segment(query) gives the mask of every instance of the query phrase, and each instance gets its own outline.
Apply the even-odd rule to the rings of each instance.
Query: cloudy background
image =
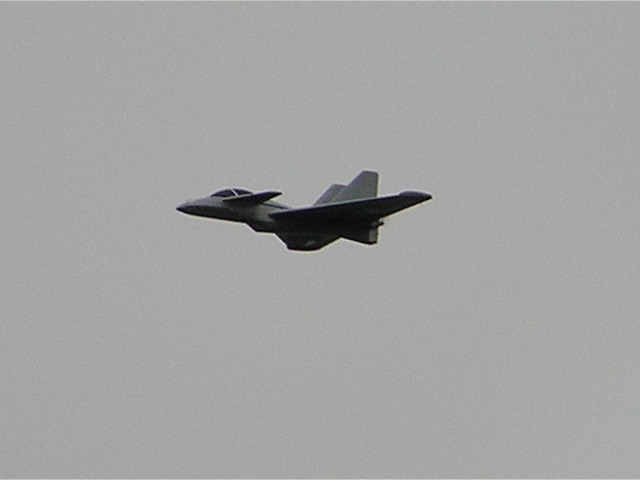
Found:
[[[638,477],[640,473],[640,192],[640,8],[638,4],[323,3],[0,4],[0,200],[0,321],[0,477]],[[283,203],[310,204],[330,183],[347,181],[363,169],[379,170],[381,194],[413,189],[432,192],[434,200],[394,216],[382,229],[375,248],[342,241],[316,253],[290,253],[276,237],[254,233],[244,226],[188,217],[173,210],[181,202],[227,186],[284,190]]]

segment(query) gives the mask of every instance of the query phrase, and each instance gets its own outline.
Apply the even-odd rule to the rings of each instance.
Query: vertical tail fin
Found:
[[[334,197],[330,201],[330,203],[369,198],[374,198],[377,196],[378,184],[378,173],[371,171],[362,171]]]
[[[329,203],[345,188],[345,185],[337,184],[332,184],[314,203],[314,205],[319,205]]]

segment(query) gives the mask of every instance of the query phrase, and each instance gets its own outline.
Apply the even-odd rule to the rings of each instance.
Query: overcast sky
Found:
[[[0,201],[0,319],[0,477],[640,477],[640,4],[608,3],[117,3],[9,4],[0,4]],[[285,191],[281,202],[296,206],[311,203],[332,182],[346,182],[364,168],[379,171],[381,195],[411,189],[432,192],[434,200],[398,214],[382,227],[377,247],[341,241],[315,253],[290,252],[274,235],[256,234],[245,226],[185,216],[174,210],[179,203],[228,186]]]

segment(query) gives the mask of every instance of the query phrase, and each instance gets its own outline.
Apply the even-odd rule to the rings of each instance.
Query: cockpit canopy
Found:
[[[211,194],[210,197],[219,197],[226,198],[231,197],[251,194],[252,192],[244,189],[238,188],[234,188],[230,189],[226,189],[220,190]]]

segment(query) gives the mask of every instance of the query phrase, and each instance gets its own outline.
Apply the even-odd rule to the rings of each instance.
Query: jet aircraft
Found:
[[[191,215],[244,223],[257,232],[267,232],[276,234],[290,250],[312,251],[317,250],[341,238],[369,245],[377,243],[379,227],[383,225],[382,219],[399,211],[431,199],[431,194],[414,191],[404,191],[394,195],[378,197],[378,173],[371,171],[361,171],[348,185],[332,184],[310,207],[292,208],[271,200],[282,193],[278,191],[264,191],[255,193],[239,188],[229,188],[217,191],[209,196],[188,201],[177,207],[178,211]]]

